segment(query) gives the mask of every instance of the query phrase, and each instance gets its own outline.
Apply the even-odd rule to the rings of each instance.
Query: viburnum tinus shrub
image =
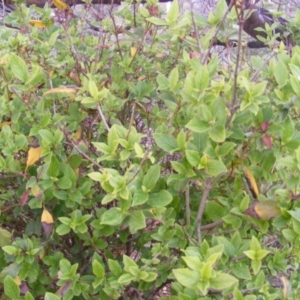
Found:
[[[211,51],[211,40],[217,31],[223,36],[230,35],[237,17],[234,11],[223,21],[227,8],[224,1],[219,2],[215,11],[205,18],[187,13],[180,15],[177,1],[173,2],[171,9],[165,17],[153,0],[133,14],[130,3],[125,3],[108,17],[92,24],[100,28],[98,35],[84,30],[86,22],[70,17],[67,12],[57,12],[58,23],[51,22],[50,9],[27,8],[22,6],[5,19],[22,30],[1,27],[0,94],[0,172],[1,180],[0,277],[4,293],[10,299],[156,299],[289,299],[298,293],[299,213],[299,82],[300,52],[297,46],[288,54],[283,45],[262,55],[244,54],[241,47],[226,50],[231,63],[223,61],[218,53]],[[36,19],[32,19],[32,9]]]

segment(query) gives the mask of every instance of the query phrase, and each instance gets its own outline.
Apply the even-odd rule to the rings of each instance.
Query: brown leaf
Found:
[[[271,148],[272,148],[272,137],[268,135],[264,135],[262,138],[262,141],[266,147]]]
[[[25,295],[29,290],[27,283],[25,281],[21,281],[21,283],[19,287],[20,291],[21,296],[22,295]]]
[[[50,214],[48,210],[44,209],[41,217],[41,221],[43,230],[46,235],[50,235],[52,233],[53,225],[53,218],[51,214]]]
[[[30,148],[28,152],[28,154],[26,166],[25,172],[26,172],[28,167],[32,165],[39,160],[41,154],[43,150],[43,148],[39,147],[35,147],[37,148]]]
[[[31,188],[31,194],[36,198],[40,200],[43,198],[43,193],[39,186],[37,184],[35,185]]]
[[[268,130],[270,123],[266,121],[262,123],[261,126],[261,131],[264,133]]]
[[[23,193],[20,198],[20,204],[22,208],[25,204],[27,204],[29,193],[29,189],[26,189]]]
[[[258,187],[256,183],[256,181],[253,175],[248,168],[244,167],[243,169],[246,181],[249,189],[253,197],[253,198],[257,199],[258,195],[259,195],[259,191]]]
[[[257,201],[246,210],[243,213],[257,219],[262,220],[269,220],[281,215],[281,211],[280,209],[275,201],[268,200],[268,201],[259,202]]]
[[[43,221],[42,226],[44,232],[47,236],[50,235],[51,235],[53,228],[53,224],[44,223]]]

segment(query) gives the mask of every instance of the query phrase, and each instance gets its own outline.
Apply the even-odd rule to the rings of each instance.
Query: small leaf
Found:
[[[20,204],[22,208],[26,203],[27,203],[30,190],[28,189],[26,189],[23,193],[20,198]]]
[[[281,211],[276,202],[275,201],[267,200],[269,201],[264,201],[260,202],[256,201],[254,205],[252,205],[245,211],[243,213],[257,219],[264,220],[269,220],[281,215]]]
[[[34,26],[40,29],[44,29],[45,27],[45,25],[42,21],[38,20],[29,20],[29,24]]]
[[[262,141],[266,147],[271,148],[269,149],[273,148],[272,141],[272,137],[269,135],[265,135],[262,137]]]
[[[0,247],[7,246],[5,245],[9,245],[13,242],[11,240],[12,234],[8,231],[7,230],[0,227]]]
[[[210,287],[217,290],[222,290],[230,287],[233,285],[238,283],[238,280],[234,277],[230,275],[223,273],[218,273],[216,276],[216,277],[210,279]]]
[[[43,150],[43,148],[39,147],[35,147],[37,148],[30,148],[28,152],[28,156],[26,166],[25,172],[26,172],[28,167],[32,165],[40,159],[40,156]]]
[[[19,299],[20,297],[20,292],[18,284],[17,284],[11,276],[6,276],[3,283],[4,283],[4,291],[6,295],[12,299]]]
[[[67,4],[60,0],[53,0],[53,5],[60,10],[70,10],[69,6]]]
[[[227,172],[227,168],[226,167],[223,163],[223,162],[216,160],[211,160],[207,162],[205,169],[208,174],[212,176],[217,176],[222,173]]]
[[[123,220],[124,216],[122,212],[117,208],[112,208],[104,212],[101,218],[101,224],[104,224],[113,226],[120,225]]]
[[[76,93],[76,88],[73,88],[61,86],[62,87],[54,88],[49,90],[44,93],[43,92],[43,97],[49,94],[61,93],[74,94]]]
[[[44,209],[41,217],[41,221],[43,229],[46,235],[50,235],[52,233],[53,225],[53,218],[51,214],[50,214],[48,210]]]
[[[254,199],[258,199],[257,198],[259,194],[258,185],[257,187],[256,181],[253,175],[248,168],[244,167],[243,169],[246,181],[249,189]]]
[[[164,190],[159,191],[161,192],[155,193],[150,195],[148,200],[147,202],[150,206],[155,207],[162,207],[166,206],[171,202],[173,198],[171,194],[168,191]]]

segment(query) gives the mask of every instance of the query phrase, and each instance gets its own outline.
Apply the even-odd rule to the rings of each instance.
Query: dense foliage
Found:
[[[4,293],[1,299],[192,299],[292,299],[299,293],[300,213],[299,195],[300,143],[300,47],[287,51],[282,44],[259,55],[248,54],[240,42],[237,48],[222,50],[221,55],[212,49],[212,39],[217,35],[221,38],[231,35],[237,36],[234,25],[239,17],[233,9],[225,19],[227,7],[223,0],[207,18],[187,13],[180,16],[176,0],[166,17],[153,1],[133,14],[131,4],[124,4],[106,18],[92,23],[100,30],[99,34],[88,34],[85,21],[71,17],[70,10],[56,12],[57,23],[52,21],[51,10],[21,6],[7,17],[5,22],[21,29],[0,27],[0,192],[0,271],[1,285]],[[300,15],[289,25],[294,35],[300,23]],[[276,39],[270,36],[270,44]],[[36,19],[32,20],[32,10]]]

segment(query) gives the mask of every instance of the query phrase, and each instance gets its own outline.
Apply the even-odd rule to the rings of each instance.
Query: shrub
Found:
[[[240,43],[237,51],[228,49],[232,63],[222,61],[218,53],[208,54],[211,49],[211,40],[218,29],[223,36],[231,34],[231,25],[237,20],[232,11],[224,29],[220,28],[227,8],[224,1],[219,2],[215,11],[207,19],[189,13],[179,16],[177,0],[164,18],[155,4],[141,7],[134,16],[128,3],[95,25],[101,27],[99,36],[84,31],[85,23],[60,12],[58,24],[51,21],[50,10],[21,6],[5,20],[22,30],[1,27],[0,91],[0,149],[1,204],[0,252],[1,278],[6,296],[12,299],[155,299],[285,299],[297,295],[299,288],[298,262],[300,229],[299,176],[300,161],[299,100],[300,49],[295,45],[290,56],[282,46],[264,55],[245,55]],[[120,27],[138,25],[125,33]],[[170,296],[163,296],[164,288],[169,288]],[[31,20],[31,11],[35,12],[37,20]],[[208,28],[202,36],[198,33]]]

